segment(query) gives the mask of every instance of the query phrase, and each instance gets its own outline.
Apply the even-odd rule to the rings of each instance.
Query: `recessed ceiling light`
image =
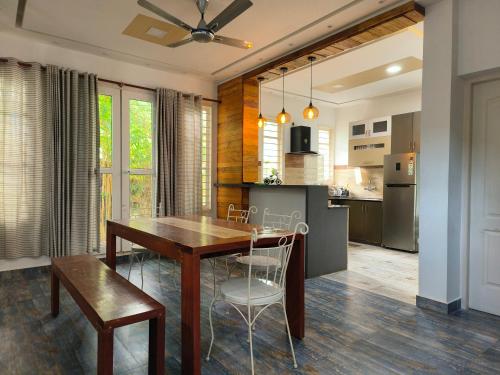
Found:
[[[403,68],[399,65],[392,65],[386,68],[386,72],[390,74],[394,74],[399,73],[402,69]]]
[[[167,34],[167,32],[163,30],[154,27],[150,27],[147,31],[146,34],[157,38],[164,38]]]
[[[345,86],[341,84],[334,84],[336,85],[331,86],[336,89],[341,88],[342,88]]]

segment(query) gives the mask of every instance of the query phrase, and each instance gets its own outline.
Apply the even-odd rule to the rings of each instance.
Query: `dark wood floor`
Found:
[[[324,278],[317,278],[306,281],[306,338],[302,341],[294,340],[300,369],[293,370],[280,310],[272,308],[258,321],[254,344],[257,374],[333,374],[428,374],[500,374],[500,318],[474,311],[460,312],[450,317],[418,309],[411,305]],[[61,313],[55,320],[50,316],[49,297],[49,276],[47,267],[0,273],[0,374],[70,374],[95,373],[96,357],[96,333],[64,290],[61,294]],[[232,308],[221,305],[216,308],[215,321],[216,339],[211,362],[202,362],[203,374],[249,374],[249,356],[245,324]],[[167,310],[165,363],[169,374],[180,373],[179,293],[173,282],[172,265],[163,260],[161,288],[156,279],[156,264],[151,261],[146,264],[145,290],[165,305]],[[115,330],[115,374],[147,374],[147,322]],[[211,297],[211,274],[208,266],[204,264],[202,304],[202,349],[205,356],[209,341],[207,306]],[[126,263],[118,266],[119,273],[125,274],[128,269]],[[134,283],[139,284],[137,268],[134,273]]]

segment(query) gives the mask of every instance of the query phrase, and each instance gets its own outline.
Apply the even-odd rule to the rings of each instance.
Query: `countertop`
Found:
[[[298,185],[288,184],[274,185],[270,185],[262,183],[233,183],[235,184],[227,183],[217,183],[213,185],[216,187],[235,187],[250,188],[254,187],[271,188],[298,188],[319,187],[323,187],[328,188],[328,185],[315,184],[309,185]]]
[[[383,198],[366,197],[367,198],[361,197],[339,197],[329,196],[329,199],[340,200],[349,200],[368,201],[373,201],[382,202],[383,200]]]
[[[329,209],[338,208],[349,208],[349,206],[347,205],[339,205],[329,204],[328,207]]]

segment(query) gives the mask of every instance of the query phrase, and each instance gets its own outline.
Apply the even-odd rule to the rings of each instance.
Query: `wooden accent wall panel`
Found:
[[[246,79],[243,84],[243,182],[256,182],[259,180],[258,165],[258,148],[259,142],[258,135],[259,133],[257,124],[259,95],[258,88],[258,81],[255,79]]]
[[[221,102],[218,108],[217,180],[219,184],[240,184],[244,182],[256,182],[258,178],[258,128],[256,124],[258,113],[258,85],[255,79],[244,81],[241,76],[222,84],[218,88],[218,98]],[[236,208],[248,208],[248,188],[236,187],[227,187],[219,186],[217,193],[217,209],[218,217],[226,217],[228,204],[234,204]]]

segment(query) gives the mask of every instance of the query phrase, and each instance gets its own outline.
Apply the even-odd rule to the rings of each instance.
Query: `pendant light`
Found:
[[[285,111],[284,104],[284,81],[285,73],[289,70],[285,67],[281,67],[280,69],[282,73],[282,82],[283,82],[282,86],[282,90],[283,106],[282,111],[278,114],[276,118],[276,122],[279,124],[286,124],[291,122],[291,118],[290,114]]]
[[[303,112],[303,116],[305,120],[316,120],[319,116],[319,111],[317,107],[313,106],[312,101],[312,68],[313,62],[317,59],[313,56],[309,56],[308,59],[310,62],[310,101],[309,105],[305,108]]]
[[[258,77],[259,85],[259,112],[257,124],[259,128],[262,128],[267,119],[262,116],[261,109],[261,98],[262,96],[261,91],[261,87],[262,81],[266,78],[262,77]]]

